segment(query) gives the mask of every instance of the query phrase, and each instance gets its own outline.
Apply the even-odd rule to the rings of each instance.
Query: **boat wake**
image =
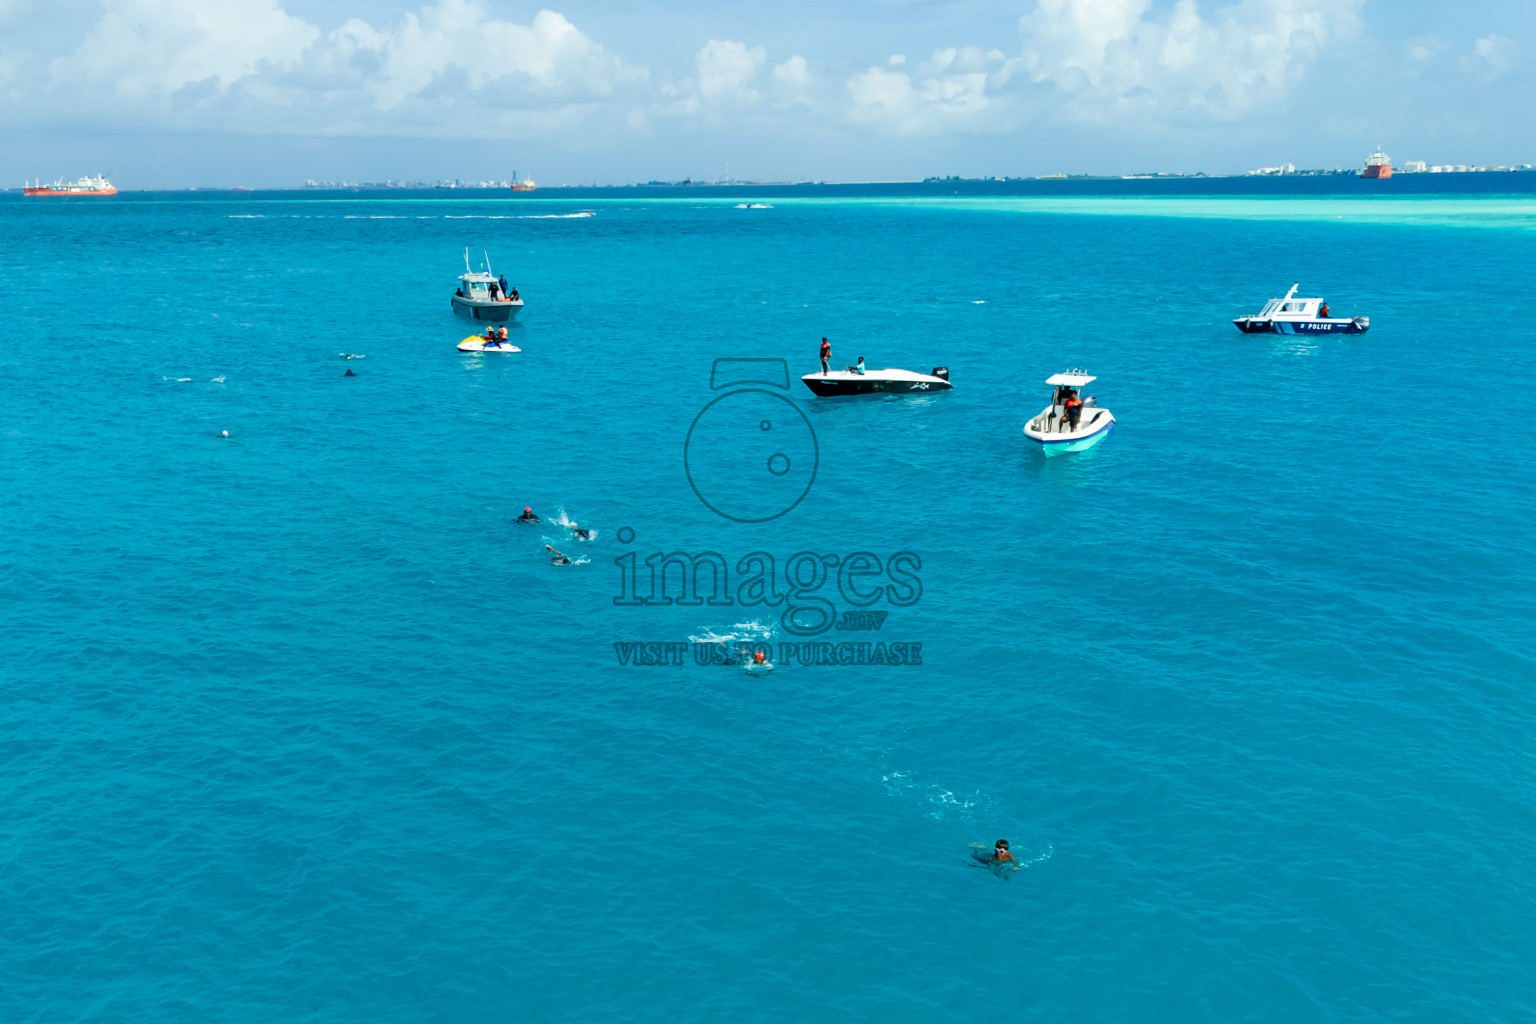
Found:
[[[573,219],[590,218],[596,215],[595,211],[581,211],[572,213],[542,214],[501,215],[485,214],[463,215],[444,215],[444,219],[483,219],[498,220],[521,219]]]

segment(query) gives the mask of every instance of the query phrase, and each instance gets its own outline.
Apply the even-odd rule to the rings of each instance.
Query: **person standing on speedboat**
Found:
[[[827,338],[823,337],[821,341],[820,352],[820,357],[822,372],[825,376],[829,371],[829,363],[831,351],[831,347]]]

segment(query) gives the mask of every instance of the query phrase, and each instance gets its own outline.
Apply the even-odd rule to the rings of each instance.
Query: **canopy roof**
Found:
[[[1096,376],[1088,375],[1079,369],[1062,373],[1055,374],[1048,378],[1045,383],[1052,386],[1081,387],[1097,379]]]

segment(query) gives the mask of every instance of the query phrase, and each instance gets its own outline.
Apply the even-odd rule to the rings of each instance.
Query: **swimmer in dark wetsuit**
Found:
[[[519,522],[541,522],[540,518],[531,512],[531,507],[525,507],[521,515],[514,521]]]
[[[590,541],[592,538],[590,529],[573,526],[572,528],[575,539],[586,541]]]
[[[546,543],[546,551],[550,552],[552,564],[559,565],[567,565],[572,564],[571,559],[558,551]]]
[[[356,375],[349,367],[344,374],[344,377],[355,377]]]

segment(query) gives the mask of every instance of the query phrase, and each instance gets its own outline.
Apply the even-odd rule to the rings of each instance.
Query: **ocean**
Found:
[[[1536,786],[1536,344],[1536,174],[1337,178],[447,192],[124,193],[110,200],[0,198],[0,657],[4,832],[0,1018],[20,1022],[976,1021],[1527,1021],[1535,1014]],[[1081,366],[1117,428],[1092,450],[1045,460],[1020,430],[1049,400],[1047,375]],[[466,248],[521,291],[513,354],[462,354],[455,343],[479,328],[448,308]],[[949,369],[954,391],[912,397],[816,398],[801,384],[826,336],[836,364]],[[1364,336],[1243,336],[1230,323],[1292,285],[1372,324]],[[1020,870],[996,872],[970,855],[1007,837]],[[765,651],[771,673],[734,664],[739,647]]]

